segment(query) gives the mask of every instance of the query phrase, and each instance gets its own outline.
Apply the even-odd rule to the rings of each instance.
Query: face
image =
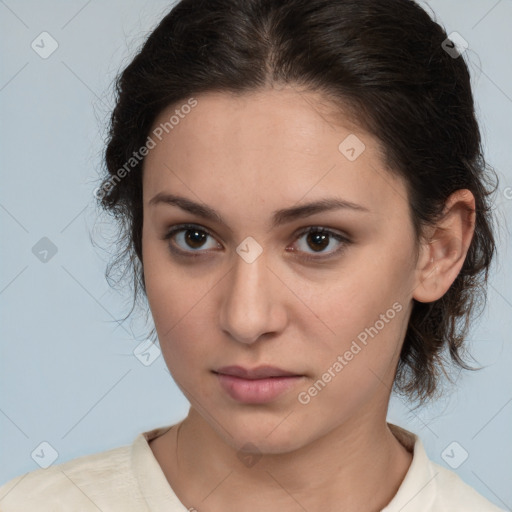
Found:
[[[415,276],[414,239],[405,185],[384,169],[377,142],[370,134],[349,124],[317,94],[288,88],[233,95],[226,93],[198,94],[194,108],[182,108],[179,121],[165,131],[158,127],[169,120],[180,105],[164,110],[153,125],[155,145],[145,159],[143,175],[143,263],[147,294],[164,358],[173,378],[206,423],[228,444],[237,448],[250,441],[265,453],[283,453],[303,446],[345,425],[384,416],[410,311]],[[249,380],[217,375],[216,371],[232,364],[251,370],[266,364],[291,373],[296,377]]]

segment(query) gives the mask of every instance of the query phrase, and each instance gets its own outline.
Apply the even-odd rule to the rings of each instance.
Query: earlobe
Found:
[[[475,221],[475,205],[473,193],[466,189],[455,191],[447,200],[443,217],[431,231],[430,234],[422,245],[416,270],[417,274],[413,298],[420,302],[432,302],[442,297],[448,290],[460,272],[467,254],[474,233]]]

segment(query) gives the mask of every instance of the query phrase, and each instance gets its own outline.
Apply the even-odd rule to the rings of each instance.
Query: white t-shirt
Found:
[[[131,444],[94,454],[84,456],[44,469],[38,469],[12,479],[0,487],[0,512],[62,512],[66,511],[95,512],[188,512],[187,508],[180,502],[167,480],[148,443],[152,439],[166,432],[172,425],[167,425],[138,435]],[[504,512],[462,481],[457,474],[429,460],[420,439],[415,435],[397,426],[389,424],[393,433],[408,450],[413,452],[412,463],[395,497],[381,512]]]

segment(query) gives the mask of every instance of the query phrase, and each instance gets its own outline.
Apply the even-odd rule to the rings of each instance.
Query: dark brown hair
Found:
[[[102,207],[119,221],[118,253],[107,269],[107,280],[118,267],[133,277],[134,307],[138,296],[145,297],[142,257],[142,159],[131,163],[132,169],[120,178],[120,170],[145,144],[156,117],[165,108],[207,91],[248,92],[286,83],[309,90],[322,92],[363,128],[377,137],[382,145],[386,166],[404,180],[408,189],[411,217],[418,242],[425,228],[439,220],[446,198],[457,189],[469,189],[476,198],[476,230],[462,269],[446,294],[434,303],[414,303],[397,371],[394,389],[422,402],[436,393],[438,378],[451,361],[458,367],[470,368],[462,357],[471,316],[476,315],[475,306],[485,306],[488,271],[495,251],[490,202],[489,167],[484,160],[478,123],[475,116],[469,71],[462,55],[457,56],[446,51],[447,32],[412,0],[182,0],[166,15],[148,37],[137,55],[116,80],[116,105],[112,113],[105,155],[106,173],[96,195]]]

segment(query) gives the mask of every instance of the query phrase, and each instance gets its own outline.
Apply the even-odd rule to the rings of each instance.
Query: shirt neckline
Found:
[[[397,492],[391,501],[381,512],[396,512],[409,510],[408,506],[413,504],[415,512],[427,512],[430,508],[436,495],[436,477],[438,473],[430,462],[420,439],[417,435],[389,422],[388,427],[398,440],[413,456],[411,464]],[[147,504],[148,509],[152,512],[167,512],[171,510],[178,512],[189,512],[184,504],[179,500],[164,474],[149,445],[149,441],[162,435],[177,424],[173,424],[156,428],[139,434],[131,445],[131,460],[132,470],[137,479],[141,493]]]
[[[416,512],[426,512],[430,511],[437,492],[436,488],[437,484],[436,479],[439,471],[436,471],[427,455],[422,442],[418,436],[407,430],[394,424],[388,423],[389,428],[402,445],[413,454],[413,458],[408,470],[397,492],[390,502],[381,512],[395,512],[413,510]],[[408,507],[412,505],[413,509]]]
[[[132,470],[135,475],[138,482],[140,491],[146,502],[148,510],[152,512],[167,512],[171,511],[188,512],[188,510],[178,498],[169,483],[162,469],[154,455],[149,445],[149,441],[163,434],[175,425],[162,426],[140,434],[135,438],[131,448],[131,460]]]

